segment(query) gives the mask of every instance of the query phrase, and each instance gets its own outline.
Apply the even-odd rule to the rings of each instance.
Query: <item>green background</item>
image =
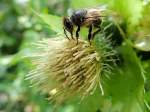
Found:
[[[146,59],[142,59],[142,57],[137,54],[141,51],[147,54],[148,57],[150,57],[150,41],[149,37],[150,33],[150,4],[149,0],[0,0],[0,112],[69,112],[149,112],[150,110],[150,58]],[[115,48],[122,56],[123,60],[124,60],[122,64],[114,69],[110,75],[110,79],[104,78],[104,86],[105,94],[103,97],[99,91],[97,91],[92,95],[85,99],[80,103],[74,99],[59,106],[55,107],[54,108],[54,104],[46,100],[47,95],[41,93],[38,89],[38,87],[30,87],[30,81],[26,80],[25,81],[25,77],[32,68],[32,64],[30,60],[26,57],[31,55],[34,49],[32,43],[36,42],[41,39],[46,38],[50,38],[54,35],[63,33],[62,26],[62,17],[72,10],[76,9],[98,7],[104,4],[113,11],[117,12],[120,18],[115,18],[119,25],[120,21],[124,23],[125,31],[124,29],[123,43],[119,46]],[[144,46],[138,46],[138,43],[141,43],[144,42]],[[117,41],[117,33],[113,33]],[[115,32],[113,29],[111,33]]]

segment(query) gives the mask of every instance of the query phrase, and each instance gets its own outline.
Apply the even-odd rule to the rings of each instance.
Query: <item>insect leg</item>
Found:
[[[76,35],[77,43],[78,45],[78,41],[79,35],[80,27],[79,25],[76,31]]]
[[[74,41],[73,32],[73,30],[71,33],[71,37]]]
[[[67,40],[70,40],[68,36],[65,28],[63,26],[65,36],[69,39]]]
[[[92,37],[92,24],[89,28],[89,29],[88,37],[89,43]],[[91,44],[91,43],[90,42],[90,44]]]
[[[93,33],[92,39],[94,39],[95,35],[101,31],[101,28],[99,26],[98,30]]]

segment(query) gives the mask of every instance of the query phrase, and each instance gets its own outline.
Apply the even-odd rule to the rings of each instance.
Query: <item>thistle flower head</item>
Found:
[[[75,40],[70,40],[59,38],[52,38],[50,39],[46,39],[37,43],[37,47],[39,50],[37,53],[32,56],[32,60],[36,67],[35,69],[28,74],[27,78],[31,79],[32,83],[39,86],[42,91],[44,91],[50,95],[50,99],[53,99],[59,102],[66,100],[73,96],[79,96],[82,98],[90,94],[92,94],[99,84],[101,85],[101,74],[104,70],[106,68],[107,63],[105,63],[107,59],[108,55],[109,56],[113,54],[106,50],[106,46],[101,47],[101,44],[98,48],[98,52],[96,46],[92,45],[90,45],[87,41],[83,40],[79,40],[78,45]]]

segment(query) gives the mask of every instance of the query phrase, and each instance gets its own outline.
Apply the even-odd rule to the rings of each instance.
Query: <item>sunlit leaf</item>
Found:
[[[148,37],[137,39],[135,42],[135,46],[136,48],[141,50],[144,51],[150,51],[150,36],[146,36]]]
[[[84,0],[74,0],[71,2],[71,6],[74,8],[83,8],[94,7],[99,6],[99,4],[98,0],[88,0],[90,1]]]
[[[63,31],[62,18],[54,15],[46,14],[39,14],[39,16],[42,20],[43,22],[49,26],[51,30],[55,31],[55,32],[60,34],[60,33],[64,32]]]
[[[122,112],[144,112],[144,102],[143,98],[144,94],[144,79],[143,70],[141,67],[141,65],[139,59],[137,58],[135,53],[130,46],[126,45],[123,46],[119,48],[121,49],[119,49],[122,54],[123,58],[123,62],[124,64],[118,68],[117,67],[114,71],[114,73],[112,76],[111,75],[109,80],[106,80],[106,86],[105,84],[106,93],[110,98],[111,96],[112,107],[110,108],[111,110],[111,112],[117,112],[115,111]]]

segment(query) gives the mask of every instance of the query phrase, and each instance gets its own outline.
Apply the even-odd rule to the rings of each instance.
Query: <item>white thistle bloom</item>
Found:
[[[32,60],[36,67],[35,69],[28,74],[27,78],[30,79],[33,84],[39,86],[42,91],[44,91],[50,95],[50,99],[53,99],[58,102],[61,102],[70,98],[70,97],[79,95],[82,98],[89,95],[93,93],[96,88],[100,85],[102,92],[103,92],[101,84],[101,74],[103,70],[106,67],[107,63],[103,63],[103,59],[105,59],[110,55],[112,55],[112,53],[102,52],[97,52],[97,51],[93,45],[89,45],[89,43],[83,40],[79,40],[79,41],[78,45],[75,40],[70,40],[59,38],[52,38],[50,39],[46,39],[37,43],[38,51],[37,53],[32,56]]]

